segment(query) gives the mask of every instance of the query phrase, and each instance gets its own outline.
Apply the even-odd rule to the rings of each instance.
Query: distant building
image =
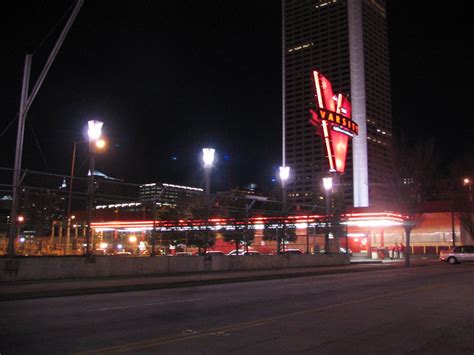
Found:
[[[299,203],[314,203],[320,194],[322,177],[329,170],[322,138],[316,135],[309,122],[309,109],[314,101],[311,85],[311,70],[316,69],[331,81],[335,92],[339,92],[348,97],[352,105],[352,118],[359,126],[359,135],[355,137],[349,147],[346,172],[342,177],[345,203],[357,207],[375,206],[386,201],[388,197],[385,183],[391,179],[392,161],[392,130],[387,25],[384,0],[283,0],[283,90],[284,164],[291,167],[293,179],[288,183],[289,200]]]
[[[228,197],[245,200],[256,200],[265,201],[269,198],[261,192],[257,191],[257,186],[254,184],[250,184],[245,187],[240,187],[232,188],[227,191],[219,192],[215,195],[218,197]]]
[[[154,201],[158,203],[175,205],[180,201],[184,199],[188,199],[200,196],[204,193],[202,188],[190,187],[186,186],[163,183],[149,183],[140,185],[139,190],[139,199],[141,202]]]
[[[97,205],[95,206],[94,219],[98,220],[117,219],[121,218],[128,219],[136,219],[151,218],[151,207],[154,201],[158,207],[165,205],[178,206],[176,205],[187,206],[193,199],[200,198],[203,194],[203,189],[199,188],[163,183],[149,183],[140,185],[138,193],[139,197],[138,201],[136,200],[127,200],[116,203]]]

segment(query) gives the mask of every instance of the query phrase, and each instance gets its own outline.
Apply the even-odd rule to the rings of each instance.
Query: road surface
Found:
[[[0,354],[105,353],[215,354],[219,353],[250,354],[467,354],[474,354],[474,264],[454,265],[441,264],[427,267],[318,276],[158,290],[0,302]]]

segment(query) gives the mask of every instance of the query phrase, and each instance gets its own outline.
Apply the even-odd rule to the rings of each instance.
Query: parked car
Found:
[[[121,256],[131,256],[131,252],[125,251],[118,251],[113,254],[110,255]]]
[[[260,255],[262,254],[258,251],[254,250],[249,250],[248,252],[244,250],[239,250],[238,253],[238,255]],[[237,254],[236,250],[233,250],[226,255],[237,255]]]
[[[346,253],[346,249],[344,247],[340,247],[339,249],[339,253],[344,253],[344,254]],[[348,253],[351,257],[353,254],[353,253],[351,249],[348,249]],[[319,253],[325,253],[325,249],[320,249]]]
[[[450,264],[455,264],[463,262],[474,262],[474,245],[465,245],[463,246],[459,246],[451,248],[447,250],[442,250],[439,257],[440,261],[444,261]]]
[[[92,254],[98,256],[103,256],[107,255],[107,251],[104,249],[95,249],[97,250],[93,250]]]
[[[303,251],[299,249],[293,248],[288,248],[284,250],[280,253],[285,254],[303,254]]]
[[[175,256],[191,256],[194,255],[190,252],[177,252],[176,251]]]
[[[351,257],[353,254],[353,253],[351,249],[349,248],[347,252],[346,250],[346,249],[342,247],[340,247],[340,253],[346,253],[346,251]]]
[[[225,253],[221,251],[213,250],[209,251],[208,252],[207,250],[206,255],[225,255]]]

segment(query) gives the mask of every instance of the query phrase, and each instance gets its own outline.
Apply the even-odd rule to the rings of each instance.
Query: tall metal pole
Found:
[[[325,253],[328,254],[329,252],[329,223],[330,203],[330,193],[329,189],[326,189],[326,213],[325,230],[326,228],[325,235]]]
[[[248,238],[249,220],[249,212],[256,200],[252,200],[250,203],[245,205],[245,214],[246,224],[244,232],[244,236],[246,252],[248,253],[249,250],[248,245]]]
[[[286,180],[284,180],[283,183],[283,209],[283,219],[284,217],[283,226],[284,226],[282,235],[281,235],[283,239],[282,247],[280,244],[280,248],[281,246],[283,251],[284,252],[286,248],[285,242],[287,235],[287,226],[286,222],[287,216],[287,201],[286,184]]]
[[[156,193],[157,186],[155,184],[154,189],[155,187],[153,202],[152,212],[153,216],[152,215],[153,221],[152,238],[151,243],[152,241],[152,251],[150,255],[151,256],[156,256],[156,249],[155,251],[156,243],[156,202],[157,198]]]
[[[306,220],[306,254],[308,254],[310,253],[309,248],[309,229],[308,231],[309,227],[309,215],[308,213]]]
[[[72,193],[72,189],[74,178],[75,163],[76,151],[76,146],[78,142],[74,142],[73,147],[72,159],[71,166],[70,179],[68,193],[68,199],[67,216],[66,214],[67,222],[67,227],[66,236],[67,236],[66,240],[65,255],[67,254],[69,247],[70,239],[71,217],[71,209]]]
[[[281,9],[282,17],[281,22],[282,30],[281,34],[282,38],[282,99],[282,166],[286,166],[286,49],[285,26],[285,0],[282,0],[281,5]]]
[[[282,250],[284,251],[284,239],[286,232],[286,215],[287,203],[286,188],[285,179],[282,179],[282,211],[283,217],[282,232],[281,234],[277,232],[277,254],[281,254]],[[282,237],[283,239],[283,249],[282,246]]]
[[[34,86],[30,95],[28,97],[30,72],[32,56],[28,53],[25,58],[25,63],[19,112],[18,119],[18,126],[12,187],[12,201],[10,217],[9,245],[8,246],[7,255],[13,257],[15,254],[14,242],[16,237],[18,225],[17,218],[18,201],[23,144],[25,122],[27,113],[41,86],[68,32],[80,9],[83,4],[84,0],[78,0],[71,14],[53,49]]]
[[[451,212],[451,216],[452,232],[452,246],[455,247],[456,245],[456,241],[455,224],[455,217],[454,206],[454,202],[452,208]]]
[[[68,202],[67,217],[69,220],[71,216],[72,190],[74,179],[75,167],[76,149],[77,143],[82,143],[80,142],[74,142],[73,149],[71,167],[70,175],[70,179],[68,195]]]
[[[89,144],[89,150],[90,154],[89,165],[88,188],[88,199],[87,210],[86,229],[87,227],[86,236],[86,256],[90,256],[90,245],[92,238],[92,230],[91,226],[94,195],[94,182],[95,160],[95,144],[91,141]]]
[[[63,30],[57,40],[38,78],[26,103],[25,112],[28,111],[45,78],[58,52],[76,17],[80,9],[84,2],[84,0],[77,0],[76,4]]]
[[[28,94],[30,73],[32,57],[30,54],[26,54],[25,60],[21,96],[19,111],[17,136],[16,145],[14,166],[12,188],[12,200],[10,218],[10,228],[7,255],[11,257],[15,256],[15,250],[14,243],[17,236],[18,224],[17,218],[18,202],[21,168],[22,152],[26,115],[27,111],[25,109]]]
[[[206,255],[207,251],[209,234],[209,217],[210,211],[209,211],[210,189],[210,178],[211,168],[206,166],[205,171],[205,211],[206,225],[204,243],[204,252]]]

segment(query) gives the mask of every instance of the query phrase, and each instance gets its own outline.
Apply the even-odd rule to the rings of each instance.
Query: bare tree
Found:
[[[455,205],[458,212],[458,217],[462,228],[469,236],[472,240],[474,237],[474,205],[472,189],[472,185],[474,177],[474,163],[470,155],[458,157],[451,165],[449,178],[450,184],[450,189],[452,192],[453,205]]]
[[[253,242],[255,235],[255,231],[249,227],[248,221],[245,217],[244,212],[235,212],[233,218],[228,218],[229,227],[223,229],[221,233],[223,237],[224,241],[229,242],[235,245],[236,251],[236,255],[238,255],[240,245],[244,244],[246,247]]]
[[[264,224],[263,236],[263,240],[273,240],[277,242],[277,248],[276,253],[278,254],[282,252],[278,247],[278,246],[282,244],[284,249],[286,242],[293,242],[297,241],[296,228],[295,224],[286,222],[285,219],[280,217],[281,218],[267,220]]]
[[[392,183],[393,199],[397,209],[404,217],[403,227],[405,232],[406,238],[405,266],[410,266],[410,261],[411,251],[410,242],[411,232],[421,224],[423,216],[423,212],[422,208],[427,196],[430,187],[433,182],[433,177],[435,172],[434,143],[431,139],[430,141],[421,143],[412,147],[407,144],[400,144],[394,153],[393,179]]]
[[[160,255],[162,252],[162,245],[164,241],[167,246],[179,235],[178,229],[179,225],[179,221],[181,218],[181,214],[179,210],[174,207],[170,206],[161,206],[155,213],[154,219],[159,220],[159,227],[166,227],[167,230],[159,233],[160,245]],[[151,255],[155,255],[156,235],[155,231],[152,236],[152,251]]]

